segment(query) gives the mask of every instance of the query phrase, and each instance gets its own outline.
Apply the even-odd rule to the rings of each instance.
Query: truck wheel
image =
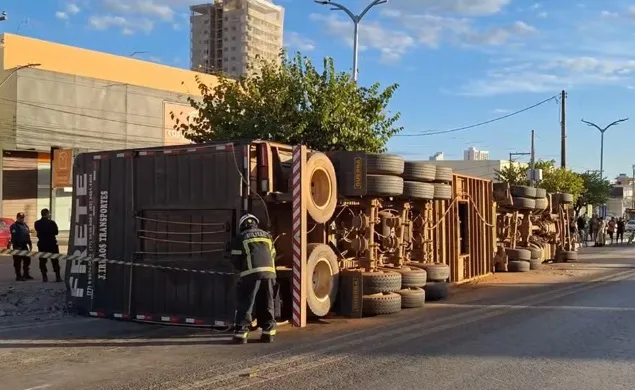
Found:
[[[547,196],[547,191],[543,188],[535,188],[536,191],[535,198],[546,198]]]
[[[417,161],[406,161],[404,167],[404,171],[403,175],[404,179],[410,181],[427,182],[431,182],[435,181],[436,177],[436,166],[434,165],[421,162]]]
[[[375,272],[366,272],[362,273],[362,280],[363,294],[366,295],[381,293],[395,292],[401,289],[402,277],[400,273],[389,271],[379,271]]]
[[[538,210],[546,210],[549,206],[549,202],[547,198],[539,198],[535,199],[535,209]]]
[[[385,154],[380,154],[366,153],[366,162],[367,174],[378,175],[394,175],[399,176],[404,173],[404,164],[405,162],[403,157],[397,155]]]
[[[530,266],[530,270],[538,270],[542,268],[542,259],[538,259],[534,258],[529,261]]]
[[[447,167],[438,166],[436,167],[435,176],[435,181],[437,182],[441,182],[445,183],[452,182],[453,176],[453,172],[451,168]]]
[[[307,197],[306,206],[307,212],[312,219],[318,223],[324,223],[333,217],[337,204],[337,181],[334,167],[330,159],[324,153],[313,153],[308,159],[306,166],[306,171],[309,179],[310,187],[310,193]]]
[[[532,210],[536,208],[536,202],[534,199],[522,197],[514,197],[512,198],[513,202],[513,207],[517,209],[526,210]]]
[[[532,198],[538,197],[536,195],[536,188],[527,186],[510,186],[510,192],[513,197]]]
[[[404,184],[403,180],[400,176],[378,175],[367,175],[366,179],[367,190],[366,195],[369,197],[394,197],[403,195]]]
[[[337,256],[329,245],[312,243],[307,245],[307,275],[309,288],[307,290],[307,304],[312,313],[319,317],[325,316],[329,312],[336,300],[339,286],[339,268]]]
[[[451,185],[439,183],[434,183],[434,199],[448,200],[452,199],[452,189]]]
[[[529,246],[523,249],[525,249],[530,250],[530,258],[533,259],[541,259],[543,255],[543,249],[539,247],[533,246]]]
[[[387,293],[379,293],[371,295],[364,295],[362,298],[362,314],[365,316],[370,316],[392,314],[401,311],[401,304],[402,296],[393,292]]]
[[[509,248],[505,248],[505,251],[507,255],[510,260],[520,260],[529,261],[531,258],[531,252],[529,249],[525,248],[515,248],[517,249]]]
[[[450,276],[450,270],[449,266],[443,263],[411,263],[410,266],[420,268],[426,271],[427,275],[427,282],[440,282],[448,280]]]
[[[392,271],[400,273],[402,278],[401,287],[402,289],[407,288],[414,288],[421,287],[425,286],[427,279],[427,272],[420,268],[413,268],[406,266],[399,268],[384,268],[381,270],[388,271]]]
[[[449,291],[447,282],[434,282],[426,284],[425,288],[424,288],[427,301],[436,301],[444,299],[448,297]]]
[[[530,263],[529,261],[519,260],[510,260],[508,263],[508,271],[511,272],[528,272],[530,269]]]
[[[433,200],[435,193],[435,187],[433,184],[414,181],[403,181],[403,193],[401,197],[405,199],[420,200]]]
[[[425,290],[421,288],[406,288],[398,291],[397,290],[397,294],[401,295],[401,309],[414,308],[419,308],[424,306],[425,302]]]
[[[578,252],[574,251],[564,251],[564,250],[559,252],[560,261],[563,262],[577,262],[578,260]]]

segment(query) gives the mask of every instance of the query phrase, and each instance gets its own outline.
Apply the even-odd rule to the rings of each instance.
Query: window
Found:
[[[457,202],[458,207],[459,229],[459,255],[469,255],[469,242],[470,244],[469,235],[469,207],[467,202]]]
[[[4,220],[0,220],[0,231],[7,231],[9,230],[9,226],[8,225]]]

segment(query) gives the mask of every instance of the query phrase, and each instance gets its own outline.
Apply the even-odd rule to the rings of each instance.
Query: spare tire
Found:
[[[317,152],[311,154],[306,163],[306,172],[309,178],[310,190],[305,202],[308,215],[317,223],[325,223],[333,217],[337,205],[338,199],[337,180],[334,166],[329,157],[322,153]]]
[[[450,270],[449,266],[443,263],[410,263],[409,266],[420,268],[426,271],[427,275],[427,282],[439,282],[448,280],[450,277]]]
[[[512,199],[514,208],[524,210],[531,210],[535,209],[536,205],[536,201],[534,199],[521,197],[513,197]]]
[[[531,252],[529,249],[523,248],[505,248],[505,251],[510,261],[511,260],[522,260],[529,261],[531,258]]]
[[[434,199],[435,192],[435,188],[433,184],[414,181],[403,181],[403,193],[401,197],[405,199],[420,200],[430,200]]]
[[[560,250],[558,255],[561,262],[568,262],[566,263],[573,262],[578,262],[578,252],[574,251],[566,251],[562,250],[561,252]]]
[[[424,289],[425,291],[427,301],[435,301],[444,299],[448,297],[449,290],[447,282],[433,282],[426,284]]]
[[[549,206],[549,202],[547,198],[536,198],[535,201],[535,209],[538,210],[546,210]]]
[[[535,198],[536,196],[536,188],[527,186],[518,186],[514,185],[516,186],[510,186],[510,192],[513,197],[530,198]]]
[[[379,271],[375,272],[362,272],[362,286],[363,294],[366,295],[389,292],[394,292],[401,289],[402,281],[402,277],[400,273],[389,271]]]
[[[401,268],[384,268],[381,270],[388,271],[392,271],[400,273],[402,278],[401,283],[401,288],[414,288],[421,287],[425,286],[427,279],[427,272],[421,268],[411,267],[406,266]]]
[[[339,267],[337,255],[329,245],[312,243],[307,245],[307,271],[306,275],[307,279],[307,305],[313,314],[319,317],[327,315],[330,311],[337,298],[339,283]]]
[[[522,249],[526,249],[530,251],[531,257],[529,258],[534,259],[538,259],[542,258],[543,254],[543,249],[539,247],[529,246],[525,248]]]
[[[392,293],[381,293],[370,295],[364,295],[362,298],[362,314],[365,316],[370,316],[392,314],[401,311],[401,302],[402,298],[399,294],[390,292]]]
[[[453,173],[452,168],[440,166],[436,166],[435,177],[435,181],[438,182],[442,182],[446,183],[448,182],[452,182],[453,177]]]
[[[547,191],[543,188],[535,188],[536,191],[535,198],[546,198],[547,194]]]
[[[403,157],[397,155],[366,153],[366,164],[367,174],[374,175],[394,175],[399,176],[403,174],[405,161]]]
[[[508,262],[508,271],[511,272],[528,272],[530,269],[530,261],[512,260]]]
[[[542,260],[540,259],[531,259],[529,262],[530,266],[530,270],[538,270],[542,268]]]
[[[430,182],[435,181],[436,177],[436,172],[437,166],[423,162],[417,161],[406,161],[404,167],[404,171],[403,176],[405,180],[412,181],[417,181]]]
[[[440,183],[434,183],[434,199],[444,200],[448,200],[452,199],[452,189],[451,185]]]
[[[573,195],[568,193],[560,193],[559,196],[559,202],[564,204],[568,204],[573,203]]]
[[[425,302],[425,290],[421,288],[406,288],[398,291],[397,290],[397,294],[401,295],[401,305],[402,309],[413,308],[419,308],[424,306]]]
[[[366,192],[366,196],[371,197],[394,197],[403,195],[404,184],[403,180],[400,176],[378,175],[367,175],[366,180],[367,191]]]

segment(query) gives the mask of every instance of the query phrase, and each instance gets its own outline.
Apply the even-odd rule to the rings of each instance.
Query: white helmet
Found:
[[[259,221],[257,217],[252,214],[246,214],[242,216],[239,221],[239,226],[242,230],[243,229],[245,224],[251,221],[251,223],[258,224],[259,224]]]

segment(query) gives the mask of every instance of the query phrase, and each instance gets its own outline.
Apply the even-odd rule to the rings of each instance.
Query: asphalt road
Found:
[[[80,318],[73,318],[0,327],[0,388],[7,389],[302,389],[462,389],[632,389],[635,382],[635,299],[635,249],[588,249],[582,264],[550,267],[538,273],[497,275],[493,280],[473,286],[459,288],[448,302],[427,305],[424,310],[402,312],[394,316],[361,320],[332,320],[313,325],[305,330],[282,330],[276,344],[264,345],[255,342],[245,346],[226,345],[228,336],[201,331]]]

